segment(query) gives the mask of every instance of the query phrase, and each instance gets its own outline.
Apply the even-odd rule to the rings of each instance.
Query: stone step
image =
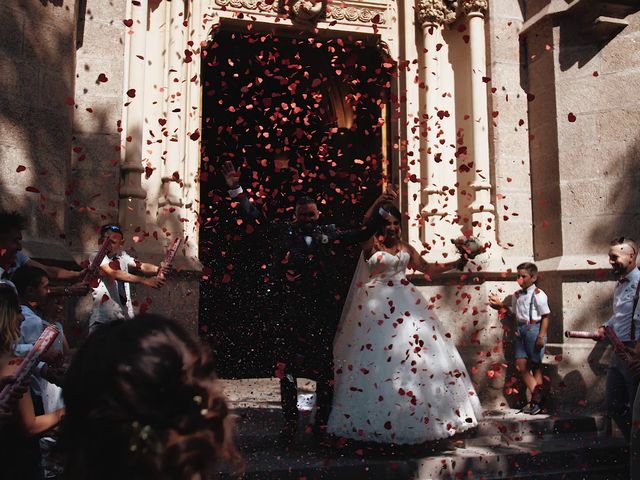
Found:
[[[627,479],[627,451],[623,440],[604,435],[606,423],[602,417],[562,415],[545,415],[529,416],[512,411],[494,412],[482,419],[477,429],[467,435],[465,448],[451,449],[446,442],[422,446],[409,446],[394,448],[372,444],[334,442],[329,446],[315,446],[309,426],[311,415],[303,412],[295,445],[286,448],[278,443],[278,430],[281,420],[281,411],[270,408],[236,409],[239,418],[237,442],[246,462],[245,480],[325,479],[348,480],[359,479],[499,479],[504,478],[527,479]],[[222,479],[231,477],[223,474]]]
[[[601,416],[580,416],[564,414],[556,415],[540,415],[532,416],[521,413],[515,410],[506,410],[499,412],[492,412],[486,413],[484,418],[479,421],[478,427],[465,435],[468,443],[475,444],[486,442],[493,443],[497,441],[508,444],[524,441],[544,440],[562,435],[570,436],[576,439],[582,438],[591,439],[601,436],[608,430],[605,418]],[[282,419],[280,408],[258,408],[254,409],[240,408],[233,411],[238,417],[238,440],[245,444],[269,443],[277,440],[278,430],[281,425]],[[310,412],[303,411],[300,420],[299,431],[302,435],[309,427],[311,420]]]
[[[530,479],[624,479],[628,477],[626,459],[627,453],[621,440],[608,438],[582,442],[570,442],[565,439],[549,441],[544,444],[525,442],[510,446],[470,447],[448,451],[434,452],[425,451],[418,455],[405,451],[386,451],[368,447],[356,449],[314,449],[303,442],[287,450],[275,447],[251,453],[244,452],[246,467],[244,478],[248,480],[327,479],[341,480],[366,479],[502,479],[507,478]],[[221,478],[225,480],[230,477],[223,474]]]

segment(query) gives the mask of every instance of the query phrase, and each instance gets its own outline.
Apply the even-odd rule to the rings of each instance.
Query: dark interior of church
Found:
[[[203,56],[203,131],[201,177],[200,253],[205,272],[200,294],[200,333],[215,349],[219,375],[227,378],[271,376],[274,372],[271,346],[280,306],[272,301],[269,278],[271,245],[264,225],[245,221],[227,193],[220,167],[225,161],[232,161],[241,172],[241,185],[270,222],[291,220],[295,202],[300,196],[310,196],[318,202],[322,223],[334,223],[342,229],[361,223],[364,212],[381,191],[385,171],[384,116],[388,115],[391,64],[382,46],[353,39],[319,38],[248,31],[241,32],[220,30],[215,33]],[[335,278],[344,294],[335,301],[343,302],[359,252],[357,247],[339,251],[335,263]]]

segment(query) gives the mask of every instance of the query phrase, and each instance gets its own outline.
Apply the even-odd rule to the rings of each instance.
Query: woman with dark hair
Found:
[[[428,301],[404,275],[407,267],[430,275],[461,266],[460,260],[447,263],[428,264],[413,247],[401,239],[401,213],[395,206],[388,204],[379,212],[387,220],[380,233],[363,244],[363,254],[346,302],[334,344],[335,394],[328,429],[329,434],[356,440],[392,444],[416,444],[445,438],[476,426],[481,407],[467,371],[455,345],[446,339]]]
[[[0,473],[2,478],[13,479],[42,479],[42,470],[40,464],[40,455],[37,436],[57,426],[65,411],[60,409],[44,415],[35,416],[33,402],[30,394],[26,391],[16,403],[9,419],[4,418],[0,427],[0,445]],[[14,286],[7,282],[1,281],[0,286],[0,379],[5,379],[15,375],[23,359],[14,356],[13,351],[20,334],[20,324],[23,319],[17,293]]]
[[[224,459],[237,466],[242,462],[231,440],[232,421],[225,399],[216,380],[210,354],[177,323],[162,317],[151,315],[141,315],[130,321],[115,321],[96,330],[79,349],[68,370],[63,393],[68,412],[62,426],[60,444],[66,459],[65,478],[77,480],[142,479],[204,479],[218,461]]]

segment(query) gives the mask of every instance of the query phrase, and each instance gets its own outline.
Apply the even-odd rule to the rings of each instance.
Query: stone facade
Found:
[[[390,175],[401,182],[401,209],[409,214],[404,233],[413,244],[429,248],[428,259],[437,260],[451,253],[448,237],[470,231],[492,246],[468,274],[433,279],[415,278],[460,348],[488,407],[512,401],[503,395],[513,370],[505,368],[509,339],[497,314],[486,306],[489,291],[511,292],[514,288],[512,271],[519,262],[534,259],[542,270],[541,287],[548,293],[553,314],[546,365],[561,403],[568,408],[599,408],[602,401],[602,348],[581,340],[564,342],[564,329],[593,329],[607,317],[612,289],[605,254],[609,238],[621,234],[638,236],[640,194],[638,189],[640,53],[640,12],[628,2],[609,1],[596,16],[585,0],[571,3],[542,0],[523,3],[516,0],[451,2],[442,0],[342,2],[271,2],[246,0],[26,1],[9,0],[0,5],[0,150],[2,207],[22,210],[31,218],[24,248],[34,257],[66,264],[82,261],[96,246],[96,227],[108,221],[119,221],[127,228],[127,239],[143,259],[157,262],[173,236],[186,238],[175,281],[160,292],[138,289],[138,300],[146,308],[178,317],[195,329],[197,325],[200,272],[198,230],[201,109],[200,52],[215,26],[241,30],[251,23],[273,32],[302,31],[312,34],[382,39],[399,68],[390,89],[398,101],[390,106],[387,139],[391,145]],[[84,319],[87,304],[76,309]]]

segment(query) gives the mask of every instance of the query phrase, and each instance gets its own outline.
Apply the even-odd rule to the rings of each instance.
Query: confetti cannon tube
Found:
[[[110,249],[110,238],[107,236],[104,240],[100,248],[95,257],[89,266],[85,275],[83,282],[90,284],[94,281],[99,277],[99,268],[103,260],[108,253]]]
[[[631,352],[629,350],[619,338],[611,326],[604,326],[605,336],[610,342],[616,352],[624,362],[628,364],[633,360]],[[585,338],[597,340],[603,338],[595,332],[582,331],[565,331],[565,337],[572,338]]]
[[[181,243],[181,238],[177,237],[179,238],[175,238],[172,244],[168,250],[166,254],[163,262],[164,266],[169,267],[172,263],[176,255]],[[163,279],[166,277],[162,271],[159,271],[156,278]]]
[[[576,338],[595,339],[599,339],[602,337],[598,334],[593,332],[585,331],[572,331],[568,330],[564,332],[565,337],[570,338]]]
[[[55,326],[49,325],[45,329],[36,342],[34,346],[24,358],[15,375],[15,382],[4,387],[0,394],[0,411],[5,412],[9,410],[9,406],[11,395],[14,389],[28,380],[33,370],[39,361],[39,357],[50,348],[60,333]]]

